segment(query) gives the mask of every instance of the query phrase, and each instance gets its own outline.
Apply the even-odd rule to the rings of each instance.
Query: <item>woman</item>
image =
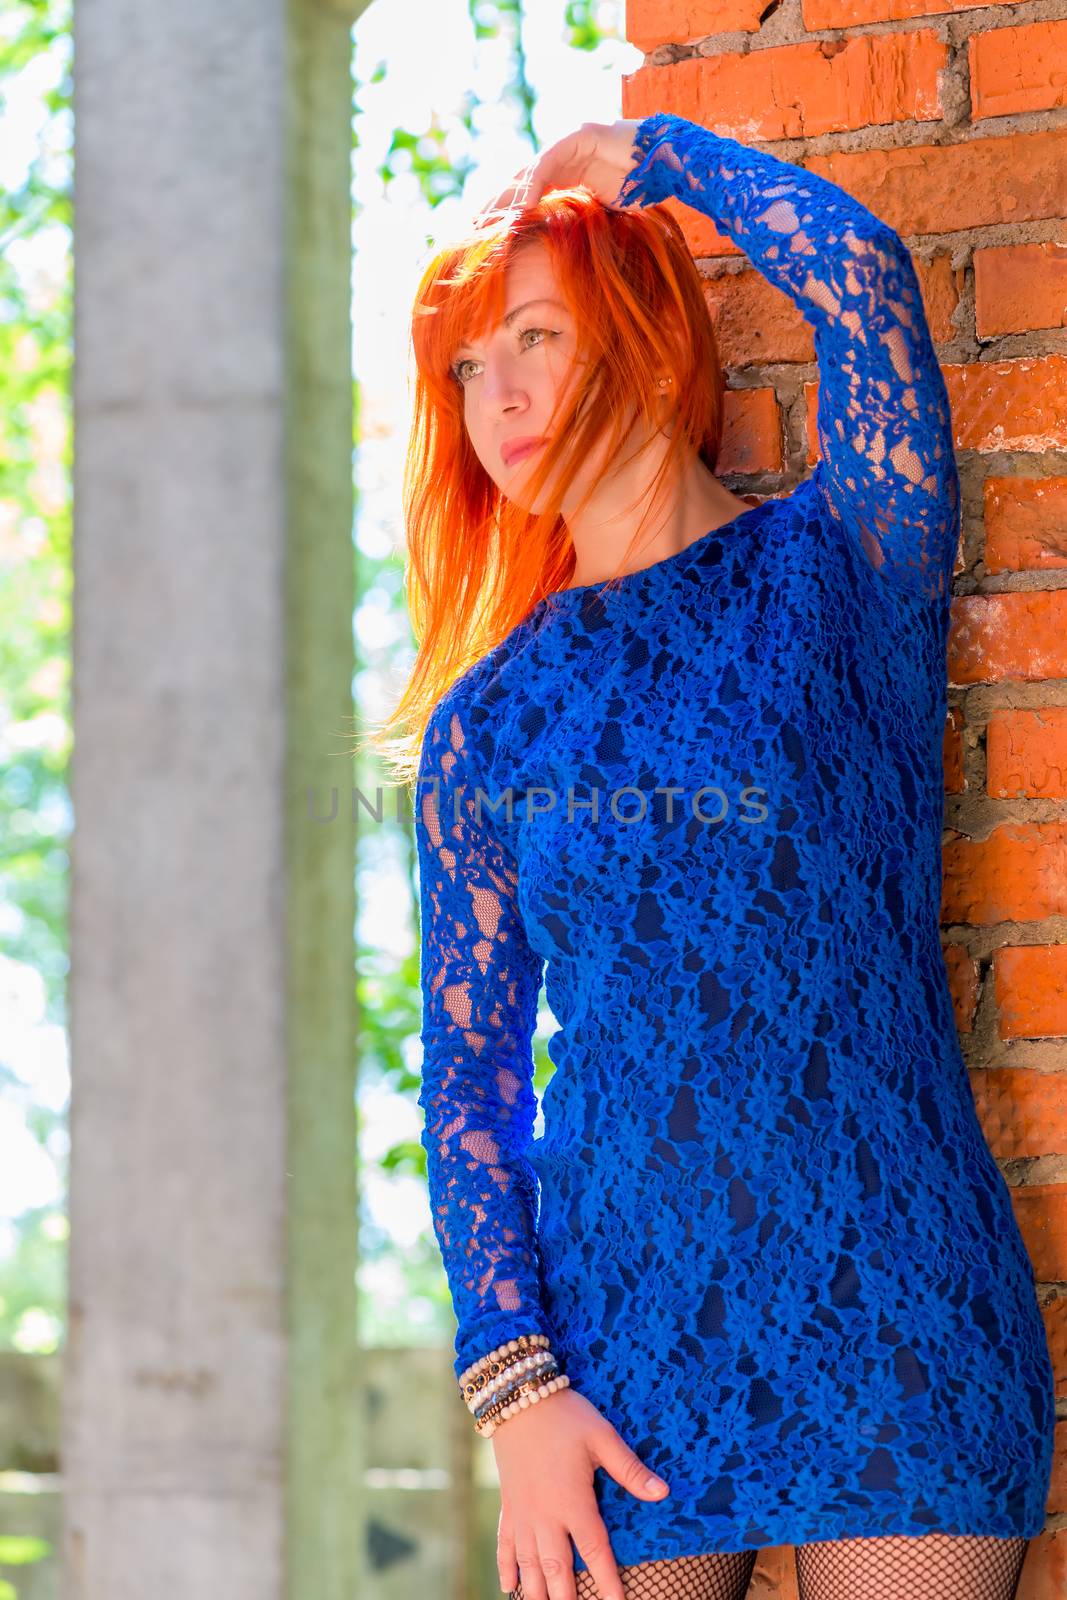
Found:
[[[458,1319],[455,1372],[478,1427],[492,1437],[501,1487],[500,1584],[525,1600],[740,1599],[761,1545],[794,1544],[801,1600],[1009,1600],[1047,1503],[1053,1435],[1052,1372],[1031,1269],[1004,1182],[982,1135],[956,1033],[939,938],[945,649],[960,513],[949,404],[908,251],[894,231],[834,183],[670,114],[583,128],[549,149],[467,238],[425,271],[413,326],[419,385],[406,484],[411,608],[421,646],[408,701],[425,709],[415,810],[421,886],[425,1135],[433,1215]],[[717,481],[723,385],[700,281],[676,221],[656,204],[671,195],[710,217],[813,325],[819,378],[815,470],[784,496],[749,504]],[[531,1040],[542,978],[556,1020],[542,1137],[534,1138]],[[803,448],[805,408],[801,390],[786,419],[787,449]]]

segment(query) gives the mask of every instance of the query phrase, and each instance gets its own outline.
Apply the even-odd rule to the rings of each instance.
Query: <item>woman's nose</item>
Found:
[[[483,394],[487,401],[498,407],[513,405],[521,402],[524,397],[516,375],[507,364],[501,364],[494,367],[487,364],[483,374]]]

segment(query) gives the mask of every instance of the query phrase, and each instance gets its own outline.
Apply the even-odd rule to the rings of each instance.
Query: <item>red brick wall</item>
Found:
[[[894,227],[910,247],[949,391],[963,491],[962,561],[957,567],[948,663],[950,709],[945,736],[944,945],[960,1036],[986,1138],[1008,1182],[1036,1273],[1064,1410],[1045,1531],[1029,1552],[1019,1600],[1062,1600],[1067,1588],[1067,338],[1067,20],[1032,20],[1038,5],[950,0],[627,0],[626,36],[647,58],[623,83],[622,115],[675,112],[833,179]],[[727,374],[726,434],[718,468],[734,491],[757,498],[791,488],[817,460],[817,373],[810,327],[795,309],[706,218],[671,200],[704,277]],[[792,1551],[764,1552],[751,1592],[795,1600]]]

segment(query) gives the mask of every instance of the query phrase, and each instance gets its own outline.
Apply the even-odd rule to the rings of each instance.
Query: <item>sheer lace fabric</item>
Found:
[[[593,1485],[619,1564],[853,1537],[939,1533],[1028,1538],[1043,1527],[1055,1426],[1051,1365],[1031,1268],[1004,1180],[983,1137],[956,1033],[939,935],[946,637],[960,503],[947,398],[907,251],[896,234],[835,184],[676,117],[657,114],[639,126],[641,157],[620,198],[646,204],[673,194],[712,217],[812,322],[819,365],[819,462],[809,478],[605,591],[592,584],[551,595],[441,697],[427,728],[415,804],[422,913],[424,1133],[433,1217],[457,1317],[455,1372],[524,1331],[546,1333],[571,1379],[672,1489],[667,1501],[640,1503],[598,1469]],[[556,1069],[538,1109],[531,1050],[542,983],[556,1026],[547,1046]]]

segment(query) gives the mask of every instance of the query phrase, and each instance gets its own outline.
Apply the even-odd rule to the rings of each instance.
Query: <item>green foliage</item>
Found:
[[[468,158],[453,160],[447,153],[447,134],[434,116],[430,128],[418,134],[399,127],[395,129],[384,161],[378,171],[386,187],[397,175],[399,170],[410,171],[418,181],[423,198],[432,207],[446,199],[462,193],[466,180],[476,164]],[[401,154],[407,159],[398,166],[396,158]]]
[[[570,48],[588,51],[594,50],[608,37],[617,37],[615,30],[602,27],[597,15],[606,10],[602,0],[567,0],[565,12],[566,41]]]
[[[0,1534],[0,1566],[26,1566],[35,1564],[53,1553],[53,1547],[50,1541],[37,1536]]]

